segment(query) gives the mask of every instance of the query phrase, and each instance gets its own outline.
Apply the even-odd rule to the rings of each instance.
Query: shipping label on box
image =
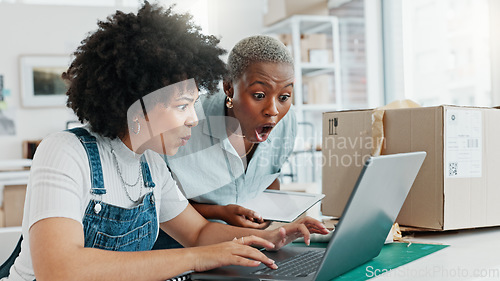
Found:
[[[427,156],[396,221],[403,225],[440,230],[458,229],[500,225],[500,174],[497,169],[500,165],[500,131],[496,128],[500,120],[500,110],[488,108],[440,106],[415,108],[385,110],[383,117],[383,129],[382,154],[391,154],[416,151],[427,151]],[[361,170],[360,163],[353,160],[369,157],[373,148],[380,140],[366,140],[375,135],[372,120],[373,110],[360,110],[323,113],[323,192],[326,196],[323,201],[322,210],[325,215],[340,216],[343,210]]]
[[[482,118],[482,112],[478,110],[466,110],[450,109],[446,111],[445,134],[446,159],[445,161],[447,169],[447,177],[463,178],[476,177],[482,177],[482,127],[483,123]]]

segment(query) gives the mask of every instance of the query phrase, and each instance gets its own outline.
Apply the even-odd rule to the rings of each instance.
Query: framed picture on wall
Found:
[[[29,56],[20,56],[21,85],[21,91],[22,103],[24,107],[64,107],[67,99],[66,94],[67,86],[61,77],[61,74],[66,71],[70,63],[70,55],[31,55]]]

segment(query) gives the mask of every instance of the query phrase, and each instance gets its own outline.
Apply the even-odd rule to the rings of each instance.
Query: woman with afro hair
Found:
[[[218,57],[224,53],[215,37],[201,34],[200,29],[192,24],[188,15],[174,13],[171,8],[165,9],[146,2],[136,14],[119,11],[98,24],[98,29],[85,38],[74,54],[74,59],[63,77],[69,84],[67,104],[86,126],[49,135],[39,146],[33,161],[26,199],[22,231],[23,239],[20,253],[5,280],[164,280],[187,271],[202,271],[225,265],[235,264],[254,267],[261,263],[276,269],[275,263],[253,246],[278,249],[301,235],[309,242],[310,233],[328,233],[323,224],[309,217],[275,230],[250,229],[209,222],[192,207],[177,187],[161,155],[172,155],[189,140],[192,128],[199,123],[194,108],[199,95],[197,89],[216,90],[218,81],[225,75],[225,65]],[[181,249],[151,250],[160,228],[187,248]],[[192,166],[192,174],[196,176],[196,166]]]

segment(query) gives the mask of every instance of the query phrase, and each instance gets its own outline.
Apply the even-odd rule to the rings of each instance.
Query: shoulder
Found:
[[[148,150],[144,153],[149,166],[159,166],[159,168],[166,168],[165,161],[165,156],[159,154],[153,151],[149,150]]]
[[[36,175],[39,171],[41,174],[52,173],[71,175],[70,178],[81,178],[84,173],[88,172],[89,168],[87,152],[77,137],[73,134],[64,130],[63,132],[52,133],[43,139],[43,140],[37,148],[33,159],[30,177]]]
[[[76,153],[77,154],[86,153],[81,143],[77,137],[73,133],[66,131],[59,132],[53,133],[44,138],[40,144],[37,148],[36,153],[38,154],[46,152],[57,154],[64,154],[68,153],[72,154]]]
[[[166,161],[166,157],[148,149],[144,154],[146,158],[147,163],[150,169],[153,179],[154,183],[161,183],[160,186],[170,186],[173,181],[172,176],[167,166]]]
[[[53,133],[44,138],[36,150],[30,171],[30,188],[54,191],[54,187],[64,186],[64,190],[78,190],[80,196],[80,191],[85,187],[84,183],[88,178],[90,171],[89,163],[87,153],[79,139],[73,134],[67,131]]]
[[[72,133],[68,131],[62,131],[58,132],[55,132],[50,134],[43,139],[42,143],[65,143],[69,142],[70,143],[79,141],[75,134]]]

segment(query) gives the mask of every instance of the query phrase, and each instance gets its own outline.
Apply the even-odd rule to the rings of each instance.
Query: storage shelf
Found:
[[[324,74],[332,72],[335,72],[335,64],[329,63],[330,64],[314,63],[301,63],[302,75],[307,76],[312,76]]]
[[[11,160],[0,160],[0,171],[3,170],[14,168],[19,169],[17,168],[27,167],[31,167],[32,161],[31,159],[13,159]]]
[[[31,167],[32,161],[31,159],[15,159],[11,160],[0,160],[0,192],[2,188],[3,190],[3,185],[9,185],[26,184],[28,181],[30,172],[29,167]]]
[[[331,103],[327,104],[304,104],[299,107],[304,111],[331,111],[338,110],[338,105],[334,103]]]
[[[342,82],[341,74],[342,68],[340,64],[340,39],[339,19],[334,16],[302,15],[294,15],[275,24],[263,30],[263,34],[287,35],[291,36],[290,46],[293,54],[295,63],[294,67],[295,73],[294,99],[297,112],[297,119],[299,123],[304,120],[306,111],[318,111],[325,110],[330,111],[342,108]],[[302,50],[301,39],[304,34],[310,35],[317,34],[325,34],[325,47],[320,47],[328,49],[331,53],[330,61],[310,62],[303,62],[301,53],[309,51],[306,49]],[[335,100],[337,103],[319,104],[305,104],[307,93],[302,92],[306,89],[304,86],[303,79],[307,79],[309,84],[316,79],[319,75],[330,74],[333,81],[325,83],[323,79],[321,83],[322,95],[332,95],[331,97],[327,96],[322,96],[321,100]],[[308,100],[313,103],[316,100]],[[306,90],[312,91],[310,88]]]
[[[310,116],[317,116],[326,111],[334,111],[342,108],[343,80],[341,74],[343,70],[340,55],[340,30],[339,23],[340,19],[334,16],[300,15],[294,15],[263,30],[265,34],[277,35],[287,42],[292,52],[294,59],[295,83],[294,88],[294,107],[297,117],[297,125],[307,125],[297,130],[297,138],[315,145],[322,139],[318,135],[322,127],[321,122],[309,122]],[[311,152],[312,158],[312,180],[315,181],[316,168],[315,164],[317,160],[314,149],[296,148],[294,152],[296,156]],[[328,58],[322,56],[311,59],[309,51],[314,49],[328,51]]]
[[[268,28],[264,29],[263,33],[268,34],[285,34],[292,33],[292,27],[293,23],[298,22],[300,23],[299,28],[299,32],[302,34],[316,34],[320,33],[331,34],[332,32],[332,25],[330,22],[335,19],[335,17],[329,16],[302,15],[295,15],[288,18],[278,22]]]

